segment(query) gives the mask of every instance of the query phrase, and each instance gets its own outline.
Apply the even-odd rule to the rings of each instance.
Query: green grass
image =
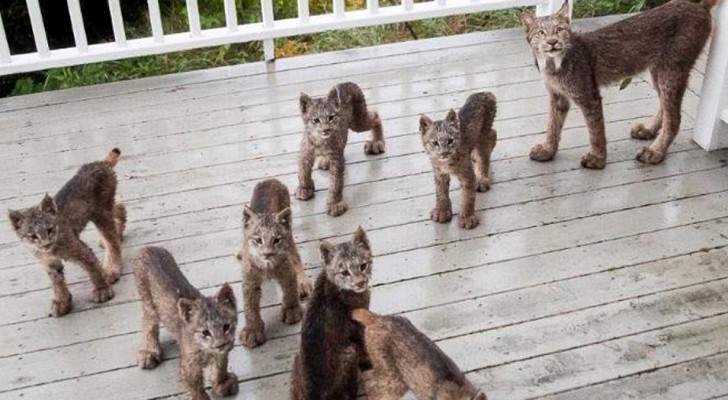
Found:
[[[49,70],[44,74],[16,77],[12,96],[66,88],[182,72],[263,60],[263,55],[261,42],[250,42],[196,50]],[[401,41],[436,37],[456,34],[514,27],[519,25],[518,10],[513,9],[453,17],[339,31],[334,31],[276,40],[277,57],[284,57],[346,49]],[[639,11],[662,0],[576,0],[574,14],[576,18],[590,17]],[[183,32],[188,29],[187,16],[183,1],[168,2],[163,11],[165,32]],[[203,28],[220,27],[225,25],[223,2],[219,0],[199,0]],[[258,22],[260,14],[259,0],[237,0],[239,13],[238,18],[241,23]],[[296,17],[296,2],[289,0],[274,0],[274,11],[277,19]],[[128,23],[126,28],[129,38],[150,36],[147,15],[133,23]],[[311,14],[331,12],[331,2],[327,0],[310,0]],[[348,9],[364,8],[365,0],[347,0]],[[382,7],[389,2],[399,0],[379,0]]]

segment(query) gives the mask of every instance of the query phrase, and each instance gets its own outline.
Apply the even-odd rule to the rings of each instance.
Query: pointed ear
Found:
[[[16,230],[20,229],[20,224],[24,217],[24,215],[21,211],[15,210],[9,210],[8,212],[8,216],[14,230]]]
[[[485,393],[481,391],[479,391],[476,396],[473,400],[487,400],[487,397]]]
[[[421,115],[420,116],[420,132],[423,136],[427,131],[431,126],[432,126],[433,122],[430,118],[423,114]]]
[[[188,324],[199,310],[199,306],[195,300],[184,298],[180,298],[177,304],[180,317]]]
[[[244,228],[248,228],[252,223],[256,222],[259,218],[258,214],[256,213],[246,205],[243,210],[243,224]]]
[[[217,304],[223,306],[230,307],[233,309],[237,309],[236,302],[236,298],[233,290],[226,282],[218,292],[215,299]]]
[[[569,0],[564,0],[563,4],[559,10],[556,14],[557,17],[563,19],[567,21],[567,23],[570,22],[570,13]]]
[[[358,246],[360,246],[368,250],[370,250],[370,244],[368,239],[366,233],[360,225],[354,233],[353,242]]]
[[[446,116],[445,120],[448,125],[451,125],[457,127],[459,126],[459,121],[458,116],[455,110],[452,109],[451,108]]]
[[[302,114],[306,114],[308,110],[312,100],[311,99],[307,94],[301,92],[299,100],[299,104],[300,110]]]
[[[41,212],[48,214],[53,214],[54,216],[57,212],[57,208],[56,205],[54,201],[47,193],[41,202],[40,207]]]
[[[520,15],[520,19],[521,23],[527,32],[528,32],[530,28],[536,21],[536,17],[532,10],[523,10]]]
[[[329,264],[333,257],[333,253],[335,249],[335,245],[334,245],[327,241],[322,241],[319,247],[319,251],[320,257],[324,264]]]
[[[340,94],[338,86],[335,86],[329,91],[328,96],[328,100],[334,103],[336,106],[340,106],[341,101]]]
[[[290,226],[291,220],[290,222],[292,212],[290,206],[289,206],[275,215],[275,219],[277,223],[282,224],[288,226]]]

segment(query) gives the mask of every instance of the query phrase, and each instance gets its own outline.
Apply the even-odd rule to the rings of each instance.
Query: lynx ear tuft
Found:
[[[559,10],[556,14],[557,17],[565,20],[567,23],[570,22],[570,11],[569,0],[564,0],[563,4]]]
[[[341,102],[341,95],[339,89],[339,85],[335,85],[329,92],[328,95],[328,100],[338,107],[340,106]]]
[[[368,250],[370,250],[370,244],[368,239],[366,233],[360,225],[354,233],[354,236],[353,241],[356,245],[364,248]]]
[[[300,110],[302,114],[306,114],[308,110],[312,100],[307,94],[301,92],[299,100],[299,104]]]
[[[532,25],[536,22],[536,17],[532,10],[525,10],[520,13],[520,19],[521,23],[526,30],[527,31],[529,30]]]
[[[447,124],[453,126],[459,126],[459,121],[458,116],[455,110],[451,109],[450,109],[445,119]]]
[[[57,208],[55,203],[53,199],[46,192],[46,194],[42,201],[41,200],[40,208],[41,212],[48,214],[53,214],[54,216],[57,212]]]
[[[333,257],[333,253],[335,249],[335,245],[334,245],[327,241],[322,241],[319,246],[319,251],[321,260],[326,264],[330,263]]]
[[[290,226],[291,220],[290,222],[292,212],[290,206],[289,206],[275,215],[275,219],[277,223],[282,224],[288,226]]]
[[[421,113],[420,118],[420,133],[424,135],[431,126],[432,126],[433,122],[429,117]]]
[[[256,222],[259,218],[258,214],[256,213],[246,205],[243,209],[243,227],[248,228],[252,223]]]
[[[8,217],[13,227],[16,231],[21,228],[20,227],[21,221],[23,220],[24,216],[23,212],[18,210],[8,210]]]
[[[190,322],[199,310],[199,306],[195,300],[184,298],[180,298],[177,303],[179,315],[186,323]]]
[[[218,292],[216,296],[216,302],[220,305],[231,307],[235,310],[237,308],[236,303],[236,298],[233,290],[226,282]]]

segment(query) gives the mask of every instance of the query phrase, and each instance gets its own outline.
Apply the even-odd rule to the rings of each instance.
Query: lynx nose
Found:
[[[262,253],[265,258],[268,259],[272,258],[275,254],[275,250],[271,248],[265,248]]]
[[[552,46],[556,45],[558,43],[558,39],[551,38],[553,39],[547,39],[547,44],[548,44]]]

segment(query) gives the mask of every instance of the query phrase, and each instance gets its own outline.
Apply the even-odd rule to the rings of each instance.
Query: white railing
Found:
[[[108,0],[114,36],[114,42],[88,45],[79,0],[54,0],[67,1],[75,40],[75,47],[50,50],[38,0],[26,0],[37,50],[33,53],[11,55],[0,15],[0,76],[9,74],[163,53],[242,42],[263,41],[266,61],[274,60],[273,39],[332,30],[393,23],[523,6],[536,6],[540,15],[548,15],[561,5],[562,0],[434,0],[416,3],[412,0],[402,0],[402,5],[379,7],[378,0],[367,0],[367,10],[345,11],[345,0],[333,0],[333,13],[313,16],[309,14],[308,0],[298,0],[298,18],[275,20],[273,10],[273,0],[261,0],[261,23],[238,24],[235,0],[224,0],[226,24],[223,28],[201,29],[197,0],[186,0],[189,22],[189,32],[170,34],[163,33],[162,20],[158,0],[147,0],[152,36],[138,39],[127,39],[119,0]]]

